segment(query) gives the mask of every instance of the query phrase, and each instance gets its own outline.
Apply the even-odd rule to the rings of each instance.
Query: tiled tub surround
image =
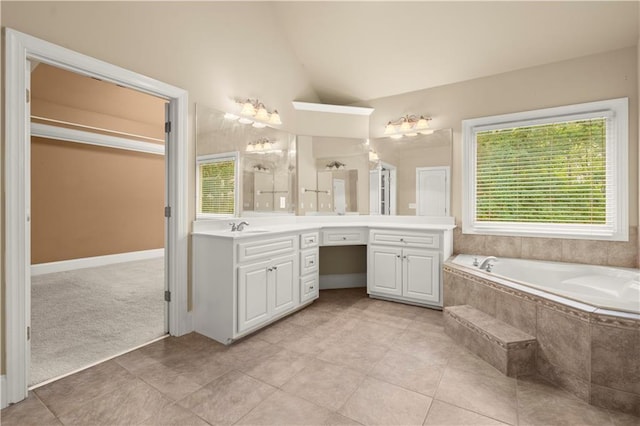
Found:
[[[640,259],[638,235],[638,227],[634,226],[629,228],[629,241],[625,242],[571,239],[473,235],[463,233],[459,222],[454,232],[454,246],[455,254],[464,253],[472,253],[480,255],[491,255],[501,257],[520,258],[575,263],[621,267],[636,268],[640,267]]]
[[[469,305],[527,333],[536,337],[538,343],[534,366],[538,374],[594,405],[618,410],[640,416],[640,315],[606,310],[543,292],[516,282],[453,263],[449,261],[444,266],[444,306]]]

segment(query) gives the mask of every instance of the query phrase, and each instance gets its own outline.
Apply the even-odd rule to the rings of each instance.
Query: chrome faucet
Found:
[[[228,224],[231,225],[231,232],[236,232],[238,229],[237,225],[235,224],[237,223],[231,222]]]
[[[237,232],[238,231],[243,231],[244,227],[249,225],[249,223],[245,221],[243,221],[236,225]]]
[[[494,256],[487,256],[482,262],[479,267],[479,269],[483,270],[487,270],[487,272],[491,272],[491,268],[493,267],[493,263],[490,263],[492,260],[495,261],[498,259]]]

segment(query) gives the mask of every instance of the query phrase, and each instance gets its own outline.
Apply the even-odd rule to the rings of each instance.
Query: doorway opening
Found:
[[[5,27],[5,208],[5,280],[6,380],[2,382],[4,388],[2,406],[27,398],[29,378],[31,319],[31,192],[31,151],[30,94],[31,84],[30,61],[43,63],[163,98],[168,101],[167,120],[166,165],[167,187],[165,211],[165,274],[168,288],[169,334],[181,335],[193,330],[187,304],[187,250],[188,246],[187,189],[188,158],[187,153],[187,91]]]
[[[165,224],[163,210],[166,204],[165,147],[165,99],[37,62],[31,62],[31,223],[31,356],[29,386],[34,387],[162,337],[168,331],[164,293],[167,289],[164,271]]]

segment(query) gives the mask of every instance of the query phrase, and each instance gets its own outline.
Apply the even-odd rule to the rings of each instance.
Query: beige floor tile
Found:
[[[434,400],[429,411],[427,418],[424,425],[460,426],[498,426],[506,424],[496,420],[440,401]]]
[[[248,414],[235,424],[240,425],[320,425],[330,416],[331,411],[295,396],[278,390],[267,398]]]
[[[58,417],[76,409],[91,400],[118,389],[137,380],[133,375],[114,361],[108,361],[94,367],[69,376],[36,389],[35,392],[42,402]]]
[[[312,364],[313,360],[309,356],[303,355],[284,349],[279,352],[269,357],[262,359],[255,364],[250,364],[241,370],[249,375],[275,387],[280,387],[307,366]]]
[[[187,358],[171,364],[171,369],[177,372],[187,379],[201,385],[205,385],[223,375],[227,373],[233,369],[233,365],[219,361],[219,357],[208,357],[203,354],[202,356],[198,357]]]
[[[452,351],[450,355],[448,366],[459,370],[463,370],[475,373],[482,374],[492,377],[503,378],[504,374],[488,363],[467,350],[459,346],[458,350]]]
[[[394,341],[393,348],[398,351],[410,354],[424,361],[434,364],[446,365],[453,352],[464,350],[458,346],[447,336],[438,332],[420,332],[407,330],[403,333]]]
[[[213,352],[224,350],[225,345],[198,333],[194,332],[175,338],[177,342],[190,348],[191,349],[198,351],[204,350],[210,353]]]
[[[588,404],[572,395],[536,377],[524,377],[517,380],[518,393],[518,402],[519,420],[521,425],[569,424],[574,425],[612,425],[613,421],[608,411]]]
[[[272,344],[276,344],[280,342],[287,337],[291,335],[296,333],[300,334],[304,332],[305,328],[287,321],[281,320],[276,323],[271,325],[262,330],[255,336],[267,342]]]
[[[435,393],[444,369],[442,365],[432,364],[422,360],[412,355],[400,352],[391,349],[375,366],[368,374],[379,379],[428,396],[433,396]]]
[[[325,350],[329,345],[332,337],[327,334],[323,334],[318,332],[310,332],[306,330],[302,330],[291,334],[287,336],[281,341],[277,345],[288,350],[302,354],[315,356]]]
[[[364,378],[364,374],[351,369],[317,360],[299,373],[281,388],[288,393],[298,396],[334,411],[344,404],[344,403],[360,384]]]
[[[235,368],[242,368],[243,366],[274,354],[281,349],[277,346],[260,339],[256,336],[249,336],[249,337],[226,347],[223,351],[215,353],[210,359],[220,363],[229,365]]]
[[[158,363],[156,359],[146,355],[139,349],[120,356],[114,359],[114,361],[127,370],[133,374],[140,370],[149,366],[150,365]]]
[[[443,312],[441,310],[437,310],[428,308],[421,308],[413,319],[413,322],[420,323],[424,326],[438,326],[442,327],[444,324]]]
[[[61,425],[60,421],[53,414],[36,396],[33,392],[29,392],[28,398],[18,403],[12,405],[4,409],[0,413],[0,424],[7,426],[36,426]]]
[[[617,426],[636,426],[640,423],[640,419],[639,417],[617,411],[609,410],[610,415],[614,425]]]
[[[118,389],[87,402],[77,409],[61,416],[60,420],[66,425],[111,425],[138,424],[172,402],[155,389],[138,379],[135,383],[130,383]]]
[[[238,371],[231,372],[217,379],[179,402],[181,406],[190,410],[210,423],[215,424],[230,424],[236,422],[259,404],[268,396],[277,389]]]
[[[202,385],[160,363],[154,363],[138,371],[138,377],[159,391],[168,398],[174,401],[179,400],[200,389]]]
[[[428,397],[373,378],[367,377],[346,403],[339,411],[339,413],[366,425],[422,425],[429,409],[432,399]]]
[[[510,424],[517,424],[516,380],[507,377],[494,378],[484,375],[451,368],[447,368],[444,373],[434,399],[449,403]]]
[[[316,356],[317,358],[328,362],[334,362],[365,373],[369,372],[378,361],[389,351],[389,347],[381,343],[371,341],[359,336],[356,330],[348,336],[343,336],[343,338],[332,342],[328,348]]]
[[[350,418],[344,416],[338,413],[334,412],[323,422],[323,426],[357,426],[362,424]]]
[[[316,327],[326,322],[330,321],[333,317],[331,314],[320,310],[303,309],[299,311],[291,316],[286,320],[288,323],[303,327]]]
[[[164,407],[155,413],[150,417],[142,421],[140,424],[144,426],[210,426],[207,422],[190,411],[176,404],[172,404]]]

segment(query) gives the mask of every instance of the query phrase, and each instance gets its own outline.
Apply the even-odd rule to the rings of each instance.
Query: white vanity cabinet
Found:
[[[300,295],[301,303],[309,302],[319,297],[319,232],[301,233],[300,240],[300,245],[302,249],[300,251]]]
[[[367,278],[367,286],[368,292],[372,297],[388,298],[411,303],[438,307],[442,307],[442,284],[441,271],[442,261],[451,255],[451,231],[433,232],[421,232],[371,229],[369,236]]]
[[[281,235],[255,236],[247,238],[237,238],[213,236],[204,234],[194,234],[193,239],[194,327],[195,331],[226,344],[251,332],[301,307],[301,299],[299,234],[295,233]]]

